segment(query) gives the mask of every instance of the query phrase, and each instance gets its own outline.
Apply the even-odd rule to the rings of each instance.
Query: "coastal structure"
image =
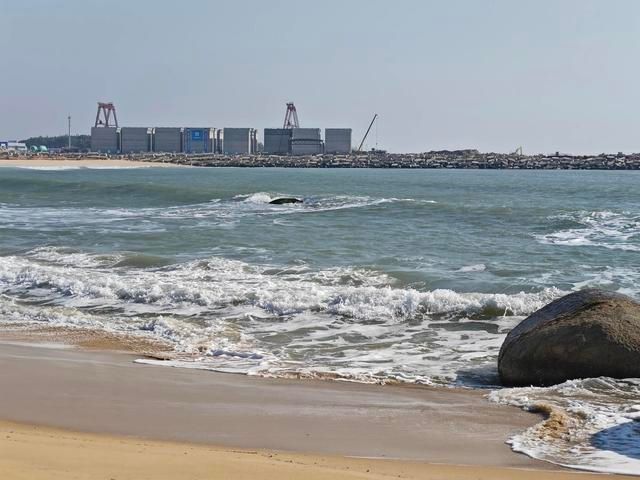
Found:
[[[130,153],[134,153],[149,152],[150,150],[151,137],[149,128],[145,127],[124,127],[120,129],[120,151],[125,154]]]
[[[95,152],[108,153],[114,154],[119,152],[119,133],[117,127],[94,126],[91,130],[91,150]]]
[[[475,150],[459,150],[455,151],[434,151],[411,154],[398,154],[375,151],[371,152],[353,152],[349,154],[295,155],[288,154],[278,155],[264,153],[246,155],[202,154],[195,157],[188,154],[129,154],[127,158],[142,161],[173,163],[177,165],[187,165],[209,167],[272,167],[295,168],[371,168],[404,169],[515,169],[542,170],[556,169],[570,170],[640,170],[640,154],[602,154],[593,156],[551,155],[516,155],[512,153],[482,153]],[[105,158],[98,154],[64,154],[70,158]]]
[[[215,144],[214,140],[216,136],[216,129],[208,127],[204,128],[190,127],[183,130],[183,153],[215,153]]]
[[[27,145],[23,142],[13,141],[0,141],[0,150],[12,152],[24,153],[28,151]]]
[[[99,102],[94,126],[91,130],[91,151],[97,153],[118,154],[128,154],[149,152],[164,153],[243,155],[258,154],[258,139],[257,130],[253,128],[231,128],[157,127],[150,129],[135,127],[119,127],[114,103]],[[319,128],[301,128],[295,105],[288,102],[283,128],[265,128],[264,132],[262,152],[269,155],[318,155],[325,152],[325,145]],[[326,128],[325,134],[328,145],[327,153],[340,154],[351,153],[351,128]]]
[[[291,154],[296,155],[314,155],[323,153],[323,145],[319,128],[293,128],[291,131]]]
[[[153,129],[152,144],[152,151],[157,152],[167,152],[178,153],[183,151],[182,142],[182,137],[183,133],[181,128],[173,127],[156,127]]]
[[[257,140],[256,137],[256,130],[252,128],[224,128],[223,130],[222,153],[229,155],[248,154],[255,153]]]
[[[324,152],[331,154],[346,154],[351,153],[352,147],[352,129],[348,128],[325,128],[325,145]]]
[[[281,128],[277,129],[273,128],[264,128],[264,154],[282,155],[290,153],[291,134],[292,130],[287,128]]]

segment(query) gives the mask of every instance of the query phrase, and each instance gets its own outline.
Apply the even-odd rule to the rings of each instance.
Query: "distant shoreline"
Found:
[[[397,154],[374,152],[344,155],[284,156],[257,154],[243,155],[203,154],[174,154],[146,153],[126,155],[109,155],[96,153],[28,155],[11,156],[6,152],[0,155],[0,166],[27,167],[98,167],[110,166],[114,168],[147,166],[154,167],[188,166],[209,167],[239,167],[322,168],[373,168],[396,169],[473,169],[544,170],[640,170],[640,153],[628,154],[602,154],[593,156],[556,154],[550,156],[489,153],[482,153],[475,150],[460,150],[456,151],[437,151],[415,154]]]
[[[88,168],[104,169],[113,168],[138,168],[161,167],[183,167],[180,165],[160,162],[131,160],[124,158],[113,158],[105,159],[86,158],[48,157],[34,156],[32,157],[22,157],[0,158],[0,168],[3,167],[37,169],[61,169]]]

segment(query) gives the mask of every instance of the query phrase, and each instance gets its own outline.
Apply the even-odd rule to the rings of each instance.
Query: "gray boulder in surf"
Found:
[[[525,319],[508,334],[501,348],[498,361],[498,367],[501,380],[506,386],[552,385],[572,379],[606,376],[616,378],[640,377],[640,304],[627,296],[597,289],[586,289],[565,296],[552,302]]]

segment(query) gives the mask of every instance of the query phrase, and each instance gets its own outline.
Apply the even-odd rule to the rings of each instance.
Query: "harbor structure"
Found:
[[[215,145],[214,152],[222,154],[223,147],[224,133],[224,129],[217,129],[215,137]]]
[[[28,151],[27,145],[23,142],[13,141],[0,141],[0,150],[4,150],[12,152],[16,152],[23,153]]]
[[[284,128],[274,129],[276,128],[264,128],[264,153],[266,154],[281,155],[290,153],[291,143],[291,137],[292,129]]]
[[[152,144],[152,151],[157,152],[162,152],[179,153],[183,151],[183,132],[182,128],[174,127],[156,127],[153,129]]]
[[[316,155],[324,153],[339,154],[347,154],[351,152],[351,128],[331,128],[325,129],[327,149],[319,128],[301,128],[296,108],[292,101],[288,103],[283,128],[264,128],[264,144],[258,144],[257,130],[253,128],[224,128],[220,129],[208,127],[155,127],[150,129],[143,127],[123,127],[119,128],[114,103],[99,102],[95,124],[91,131],[91,151],[101,153],[120,153],[124,154],[145,152],[199,154],[209,153],[231,155],[249,155],[259,153],[270,155]]]
[[[120,130],[120,152],[124,154],[148,152],[150,151],[151,138],[150,129],[147,127],[122,127]]]
[[[119,138],[118,129],[115,127],[108,127],[92,127],[91,132],[91,151],[95,152],[115,154],[119,152]]]
[[[215,138],[216,129],[211,127],[199,128],[189,127],[184,129],[183,136],[183,151],[186,153],[213,153],[215,144],[214,140]]]
[[[323,153],[323,145],[321,137],[321,130],[318,128],[292,128],[291,143],[291,153],[294,155],[314,155]]]
[[[242,154],[250,154],[255,152],[257,140],[255,128],[224,128],[222,144],[222,153],[231,155]]]
[[[96,152],[105,153],[116,153],[120,152],[120,142],[116,110],[114,104],[110,102],[98,102],[97,110],[94,127],[91,130],[91,150]]]
[[[348,128],[326,128],[324,142],[325,145],[324,152],[331,154],[347,154],[351,153],[352,147],[352,129]]]

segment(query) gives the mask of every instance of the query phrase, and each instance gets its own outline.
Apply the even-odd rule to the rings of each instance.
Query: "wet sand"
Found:
[[[512,452],[504,442],[510,434],[538,422],[540,418],[517,409],[489,404],[480,391],[368,385],[337,382],[268,379],[138,364],[127,354],[4,343],[0,345],[0,417],[4,423],[0,423],[0,471],[10,472],[1,478],[65,478],[64,471],[77,473],[79,478],[254,478],[259,468],[261,478],[382,478],[390,474],[411,478],[544,478],[541,472],[502,470],[506,467],[545,470],[545,476],[553,471],[561,473],[548,478],[571,478],[556,467]],[[470,469],[435,466],[426,463],[477,466]],[[393,459],[390,464],[378,459]]]
[[[265,480],[300,479],[310,480],[329,479],[387,479],[391,478],[453,480],[577,480],[587,478],[587,474],[494,467],[439,465],[408,461],[376,460],[320,455],[298,454],[260,450],[236,450],[193,444],[162,442],[115,436],[87,434],[27,425],[0,422],[0,474],[3,479],[20,480],[114,479],[122,480],[217,479],[252,480],[257,478]]]

